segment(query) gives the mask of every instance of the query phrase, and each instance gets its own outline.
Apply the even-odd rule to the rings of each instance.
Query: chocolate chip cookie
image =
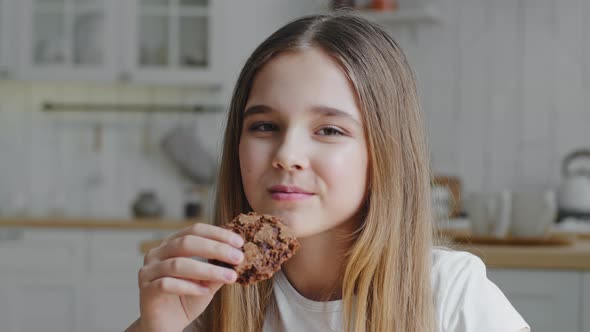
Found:
[[[241,248],[245,255],[245,259],[240,264],[233,267],[238,274],[237,282],[243,285],[249,285],[270,278],[275,272],[279,270],[283,262],[292,257],[299,248],[299,243],[295,237],[287,227],[283,224],[279,218],[269,215],[259,214],[251,212],[247,214],[241,214],[236,217],[230,222],[222,226],[238,234],[244,238],[244,246]]]

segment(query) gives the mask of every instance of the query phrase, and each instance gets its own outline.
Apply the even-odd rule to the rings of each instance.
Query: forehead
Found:
[[[294,112],[307,110],[318,105],[341,110],[348,113],[352,117],[360,121],[361,117],[357,99],[357,94],[347,76],[334,59],[322,51],[316,48],[309,48],[301,51],[293,51],[281,53],[272,59],[261,68],[255,76],[248,100],[246,108],[255,105],[265,105],[277,110]]]

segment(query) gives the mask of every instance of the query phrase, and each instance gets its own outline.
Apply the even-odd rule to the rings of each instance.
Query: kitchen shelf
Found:
[[[42,110],[48,112],[85,112],[89,111],[98,112],[102,111],[113,112],[152,112],[175,113],[202,113],[221,112],[224,110],[224,106],[217,104],[200,104],[196,105],[168,104],[111,104],[107,103],[103,104],[79,103],[47,102],[42,103]]]
[[[157,230],[173,230],[185,228],[197,222],[206,222],[203,218],[187,219],[105,219],[83,218],[34,218],[2,217],[0,220],[0,228],[9,227],[35,228],[62,229],[109,229],[132,230],[136,229]]]
[[[378,10],[359,10],[360,15],[378,23],[384,24],[401,23],[438,23],[440,20],[440,16],[437,10],[432,5],[421,8],[399,9],[390,11]]]

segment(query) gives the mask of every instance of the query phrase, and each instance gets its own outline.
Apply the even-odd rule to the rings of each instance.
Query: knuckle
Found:
[[[175,258],[176,259],[171,259],[169,265],[171,266],[169,267],[172,273],[178,273],[182,268],[182,260]]]
[[[178,248],[181,250],[186,250],[189,248],[190,242],[190,238],[187,236],[182,236],[184,237],[180,237],[177,241]]]
[[[195,223],[192,227],[192,229],[191,229],[193,233],[197,233],[198,234],[204,231],[205,225],[201,223]]]
[[[146,270],[145,266],[142,266],[138,271],[138,279],[141,283],[144,280],[146,272]]]
[[[153,248],[147,251],[144,257],[144,265],[150,263],[148,262],[152,262],[156,254],[156,250],[157,249]]]
[[[155,284],[155,286],[158,290],[165,291],[170,289],[171,285],[170,280],[167,278],[162,278],[158,280],[157,280]]]

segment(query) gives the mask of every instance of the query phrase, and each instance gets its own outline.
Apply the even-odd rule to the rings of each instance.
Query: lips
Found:
[[[272,198],[279,201],[294,201],[303,200],[308,198],[314,195],[314,193],[299,187],[290,185],[274,185],[268,189],[269,193],[270,193]]]

